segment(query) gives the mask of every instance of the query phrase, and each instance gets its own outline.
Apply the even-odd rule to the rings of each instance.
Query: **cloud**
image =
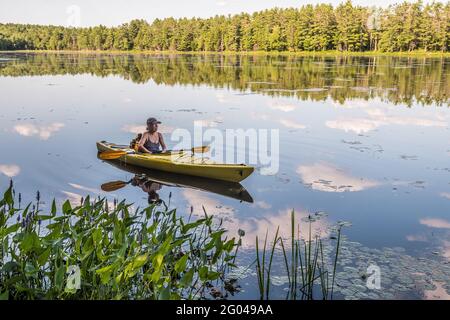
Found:
[[[226,103],[230,102],[230,98],[226,96],[224,95],[226,94],[221,93],[217,93],[216,96],[218,102],[221,103]]]
[[[406,235],[406,239],[409,241],[414,242],[424,242],[428,241],[427,237],[423,235],[409,235],[407,237]]]
[[[444,127],[448,126],[448,122],[442,120],[442,117],[436,117],[437,120],[433,119],[428,119],[420,117],[404,117],[390,116],[380,109],[366,109],[369,118],[342,118],[335,120],[326,121],[325,125],[330,128],[343,130],[346,132],[352,131],[358,134],[365,133],[372,131],[383,125],[396,125],[428,127]]]
[[[207,196],[201,191],[190,189],[186,189],[181,193],[187,201],[189,207],[193,207],[195,212],[199,214],[203,215],[203,211],[202,207],[204,207],[208,215],[227,215],[231,214],[235,210],[231,207],[223,206],[219,201]]]
[[[194,122],[194,126],[209,127],[217,127],[217,125],[221,123],[223,118],[221,117],[217,117],[213,119],[203,119],[195,120]]]
[[[443,243],[442,255],[448,260],[450,260],[450,241],[448,241],[444,240]]]
[[[450,222],[446,220],[438,218],[424,218],[426,219],[421,219],[419,220],[420,224],[433,228],[446,229],[450,229]]]
[[[22,124],[14,126],[14,131],[19,134],[27,137],[38,136],[42,140],[47,140],[55,133],[65,126],[65,124],[57,122],[56,122],[46,126],[40,126],[32,124]]]
[[[254,203],[254,207],[255,206],[262,209],[267,210],[271,208],[272,206],[268,203],[264,201],[257,201]]]
[[[283,104],[276,104],[271,106],[271,109],[277,110],[285,112],[290,112],[296,109],[296,107],[295,105]]]
[[[382,125],[377,121],[361,118],[350,118],[348,119],[341,119],[328,121],[324,124],[328,127],[334,129],[339,129],[347,132],[351,131],[358,134],[366,133],[375,129]]]
[[[450,300],[450,294],[447,293],[446,290],[445,286],[441,283],[440,282],[432,281],[436,288],[432,290],[424,290],[424,299],[427,300]]]
[[[72,207],[76,207],[81,205],[81,201],[83,198],[84,200],[86,195],[84,196],[80,194],[72,192],[62,190],[61,192],[65,197],[62,201],[69,200],[70,203]],[[108,201],[108,206],[109,210],[113,210],[114,208],[114,203],[113,199],[107,199]],[[82,188],[77,188],[84,191],[87,191],[85,187],[80,186]],[[134,211],[135,209],[132,205],[129,209],[130,211]],[[72,187],[74,184],[71,184]],[[78,186],[79,185],[76,185],[74,186]],[[94,190],[95,192],[95,189],[91,189]]]
[[[20,167],[16,165],[12,165],[0,164],[0,173],[1,173],[11,178],[17,176],[20,172],[21,171]]]
[[[450,193],[444,192],[439,194],[441,195],[439,196],[441,196],[445,198],[450,199]]]
[[[327,192],[346,192],[344,191],[353,192],[360,191],[380,185],[380,183],[376,181],[355,177],[332,165],[324,163],[318,163],[308,166],[299,166],[296,171],[300,176],[304,183],[311,185],[312,189]]]
[[[98,189],[90,188],[77,184],[71,183],[69,183],[70,186],[76,189],[93,193],[97,194],[101,194],[103,193],[102,191]]]
[[[124,125],[121,129],[122,131],[132,133],[138,135],[136,134],[142,133],[146,131],[146,127],[145,125],[141,125],[127,124],[129,125]]]
[[[131,124],[126,124],[128,125],[124,125],[121,129],[122,131],[131,133],[136,134],[143,133],[147,130],[145,125]],[[158,126],[158,131],[163,134],[168,134],[174,131],[174,127],[166,126],[162,124]]]
[[[253,112],[249,115],[251,115],[252,119],[257,120],[263,120],[265,121],[270,119],[270,116],[267,114]]]
[[[296,122],[292,120],[286,119],[280,119],[279,122],[284,126],[288,128],[297,129],[305,129],[306,127],[306,126]]]
[[[79,194],[66,191],[61,191],[69,201],[72,206],[78,206],[81,204],[81,200],[83,197],[83,196]]]

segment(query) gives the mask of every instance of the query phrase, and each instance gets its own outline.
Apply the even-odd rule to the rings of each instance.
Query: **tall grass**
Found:
[[[296,233],[295,211],[291,211],[291,216],[290,253],[286,249],[285,241],[279,234],[279,227],[278,227],[268,252],[269,258],[269,263],[266,268],[267,234],[266,232],[263,249],[260,251],[259,240],[256,236],[256,269],[260,299],[270,299],[272,263],[277,249],[281,250],[289,285],[288,291],[286,299],[300,300],[311,300],[319,297],[325,300],[332,299],[338,260],[341,235],[343,224],[338,224],[336,231],[337,233],[337,241],[334,251],[334,257],[331,271],[329,266],[326,262],[326,257],[324,254],[324,243],[318,235],[312,236],[312,225],[317,217],[309,215],[307,219],[308,227],[308,233],[305,240],[300,233],[300,226],[297,224],[297,236]],[[315,294],[315,289],[319,289],[319,295]]]

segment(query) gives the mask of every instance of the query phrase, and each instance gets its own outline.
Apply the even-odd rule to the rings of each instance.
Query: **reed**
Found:
[[[295,231],[296,227],[295,212],[292,210],[291,215],[290,254],[286,249],[285,241],[279,234],[279,227],[278,227],[268,252],[269,256],[269,263],[267,269],[265,263],[265,259],[267,248],[267,231],[265,237],[263,249],[260,249],[259,239],[256,236],[256,269],[260,299],[270,300],[272,270],[272,266],[277,248],[279,248],[281,253],[287,276],[289,285],[286,299],[295,300],[313,300],[319,296],[315,293],[317,288],[322,300],[333,299],[333,290],[335,283],[335,275],[337,270],[341,235],[343,225],[339,224],[337,230],[337,242],[334,248],[334,258],[331,267],[326,263],[326,257],[324,251],[324,242],[318,235],[312,236],[312,225],[318,217],[318,213],[310,215],[305,219],[308,224],[308,233],[305,238],[300,233],[300,225],[297,226],[297,236]]]

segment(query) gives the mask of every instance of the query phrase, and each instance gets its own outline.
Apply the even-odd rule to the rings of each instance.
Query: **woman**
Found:
[[[157,132],[158,128],[158,124],[162,123],[154,118],[149,118],[147,121],[147,132],[143,133],[142,137],[139,142],[139,149],[138,147],[139,152],[148,153],[158,153],[165,152],[167,149],[161,133]],[[160,145],[163,148],[160,151]]]

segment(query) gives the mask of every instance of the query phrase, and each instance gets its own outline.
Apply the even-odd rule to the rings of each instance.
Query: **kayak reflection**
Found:
[[[240,183],[224,181],[192,176],[183,175],[160,171],[147,169],[124,163],[120,161],[105,160],[103,161],[117,168],[136,175],[130,181],[126,182],[112,182],[108,185],[118,184],[116,188],[112,187],[110,191],[114,190],[129,184],[139,187],[149,195],[149,202],[156,203],[160,203],[158,191],[161,190],[162,186],[188,188],[200,190],[217,194],[246,202],[253,203],[253,199],[249,193]]]

